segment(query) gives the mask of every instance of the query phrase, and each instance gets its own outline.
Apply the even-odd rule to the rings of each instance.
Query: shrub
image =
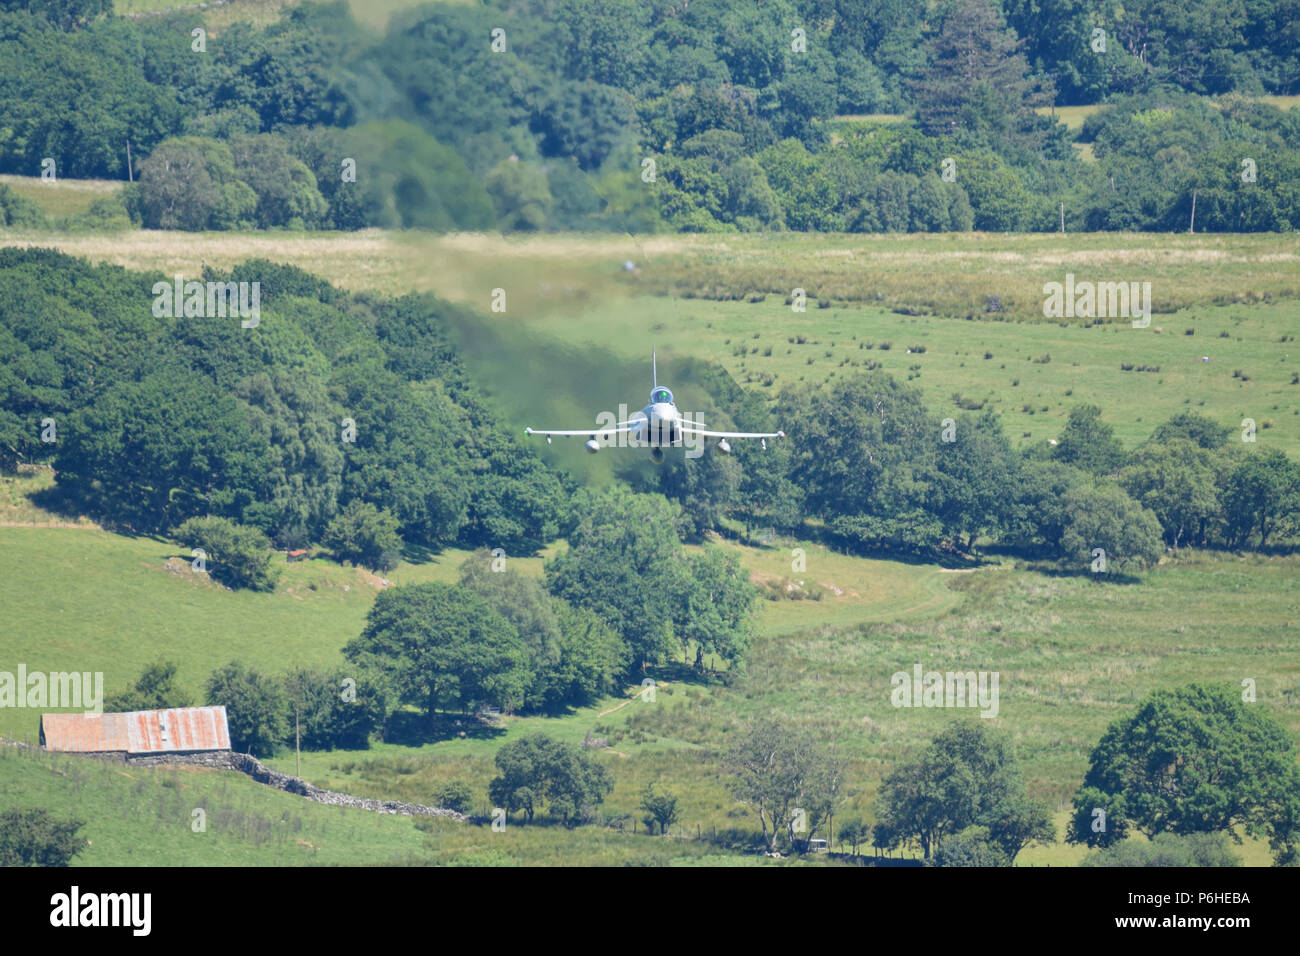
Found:
[[[41,228],[48,225],[45,215],[38,205],[16,193],[6,184],[0,184],[0,227],[9,228]]]
[[[469,814],[472,810],[474,798],[474,790],[467,782],[460,780],[453,780],[440,785],[435,792],[434,796],[435,804],[440,807],[450,809],[463,814]]]
[[[89,841],[76,834],[85,823],[75,820],[53,819],[45,808],[20,809],[12,808],[0,813],[0,866],[67,866],[73,857],[89,846]]]
[[[206,701],[209,706],[225,706],[232,749],[260,756],[270,756],[290,732],[289,707],[280,681],[234,662],[211,673],[206,686]]]
[[[359,683],[341,671],[329,673],[301,669],[289,672],[283,679],[289,717],[296,714],[302,749],[368,749],[371,734],[382,724],[387,711],[385,694],[363,676]]]
[[[323,537],[323,542],[339,560],[345,560],[379,571],[386,571],[396,566],[400,559],[403,542],[398,531],[399,523],[394,516],[368,502],[353,500],[329,523]]]
[[[243,587],[258,591],[272,591],[281,571],[280,567],[272,565],[271,542],[263,532],[255,528],[239,525],[225,518],[215,517],[190,518],[173,530],[173,536],[185,546],[200,549],[205,553],[208,570],[213,578],[233,588]]]
[[[1084,858],[1079,865],[1089,867],[1187,867],[1191,866],[1210,867],[1226,867],[1239,866],[1241,861],[1231,850],[1226,833],[1219,832],[1179,835],[1166,832],[1158,834],[1148,843],[1127,839]]]

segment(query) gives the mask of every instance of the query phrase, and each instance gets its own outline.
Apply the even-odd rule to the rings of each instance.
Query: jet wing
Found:
[[[685,425],[679,426],[683,434],[714,438],[767,438],[786,437],[783,431],[772,433],[760,433],[716,431],[700,429]]]
[[[544,430],[529,428],[525,429],[525,435],[562,436],[581,436],[593,438],[601,438],[621,434],[630,433],[637,430],[631,426],[626,428],[591,428],[576,430]]]

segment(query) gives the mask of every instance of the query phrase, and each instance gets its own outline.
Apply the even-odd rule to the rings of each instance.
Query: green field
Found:
[[[112,194],[125,184],[111,180],[73,179],[57,178],[53,181],[44,181],[38,176],[20,176],[0,173],[0,185],[7,185],[18,195],[37,204],[53,223],[83,214],[95,200]]]
[[[670,865],[760,865],[772,862],[758,855],[723,854],[704,841],[671,840],[592,827],[574,829],[510,826],[497,833],[488,826],[379,814],[322,805],[256,783],[242,774],[191,768],[141,769],[87,759],[35,753],[0,743],[0,806],[45,806],[56,816],[86,820],[82,833],[91,844],[73,865],[102,866],[149,866],[442,865],[477,866],[558,865],[578,859],[591,865],[645,864]],[[206,831],[196,833],[192,828],[195,808],[205,810]]]
[[[205,9],[193,0],[113,0],[113,11],[120,15],[138,15],[164,11],[183,10],[199,15],[209,27],[218,30],[235,22],[249,22],[263,27],[278,20],[286,9],[296,6],[301,0],[233,0],[223,5],[208,5]],[[348,0],[348,5],[354,19],[363,26],[382,32],[394,14],[433,2],[456,3],[472,3],[476,0]]]
[[[1042,107],[1035,110],[1041,115],[1054,115],[1073,132],[1080,130],[1084,122],[1088,117],[1102,108],[1104,104],[1088,104],[1067,106]],[[1252,98],[1284,110],[1293,108],[1300,104],[1300,96],[1290,95],[1264,95]],[[1217,106],[1219,101],[1211,100]]]

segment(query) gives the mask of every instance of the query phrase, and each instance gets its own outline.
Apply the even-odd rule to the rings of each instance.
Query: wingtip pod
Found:
[[[530,427],[526,427],[525,430],[525,434],[528,435],[532,435],[533,431]]]
[[[779,431],[777,434],[778,437],[785,438],[787,434],[783,431]]]

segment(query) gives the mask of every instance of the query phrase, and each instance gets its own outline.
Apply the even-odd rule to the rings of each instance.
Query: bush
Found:
[[[379,571],[386,571],[395,567],[400,560],[403,542],[398,532],[399,522],[394,516],[368,502],[353,500],[329,523],[322,541],[339,560],[345,560]]]
[[[386,696],[368,681],[349,680],[343,672],[326,673],[300,668],[284,676],[284,687],[289,711],[287,719],[296,711],[301,748],[308,750],[321,750],[338,748],[365,749],[369,747],[370,736],[380,727],[387,713]]]
[[[945,867],[994,867],[1011,865],[1006,853],[997,843],[991,840],[988,827],[974,826],[966,829],[944,841],[934,855],[934,865]]]
[[[45,215],[37,204],[19,195],[6,184],[0,184],[0,228],[41,228],[48,225]]]
[[[1190,866],[1209,867],[1238,867],[1242,861],[1230,850],[1227,834],[1220,832],[1179,835],[1166,832],[1156,835],[1149,843],[1128,839],[1095,853],[1089,854],[1079,865],[1090,867],[1186,867]]]
[[[193,700],[189,693],[177,687],[175,681],[178,665],[171,661],[162,661],[147,665],[140,677],[121,694],[108,697],[104,703],[104,709],[109,712],[127,712],[184,707],[192,706]]]
[[[232,662],[212,673],[206,685],[206,703],[210,706],[226,706],[232,750],[269,757],[290,732],[288,713],[289,709],[281,684],[278,680],[245,667],[238,662]]]
[[[72,231],[88,230],[93,231],[123,231],[132,228],[132,222],[124,201],[116,196],[105,196],[94,200],[84,213],[71,218],[67,223],[67,228]]]
[[[23,809],[11,808],[0,813],[0,867],[21,866],[68,866],[73,856],[85,850],[90,841],[76,834],[85,824],[76,820],[60,820],[51,817],[48,810],[41,808]]]
[[[281,567],[272,565],[271,542],[263,532],[255,528],[239,525],[227,519],[218,517],[190,518],[174,529],[173,536],[185,546],[200,549],[205,553],[208,570],[213,578],[233,588],[243,587],[258,591],[272,591],[281,571]]]
[[[466,781],[454,780],[443,784],[436,789],[434,796],[435,804],[439,807],[450,809],[463,814],[471,814],[475,795],[473,788]]]
[[[551,816],[570,826],[594,818],[595,809],[613,789],[613,776],[595,757],[585,753],[575,744],[556,741],[539,732],[503,745],[493,758],[500,773],[489,785],[489,798],[508,813],[523,810],[529,823],[544,800]]]

